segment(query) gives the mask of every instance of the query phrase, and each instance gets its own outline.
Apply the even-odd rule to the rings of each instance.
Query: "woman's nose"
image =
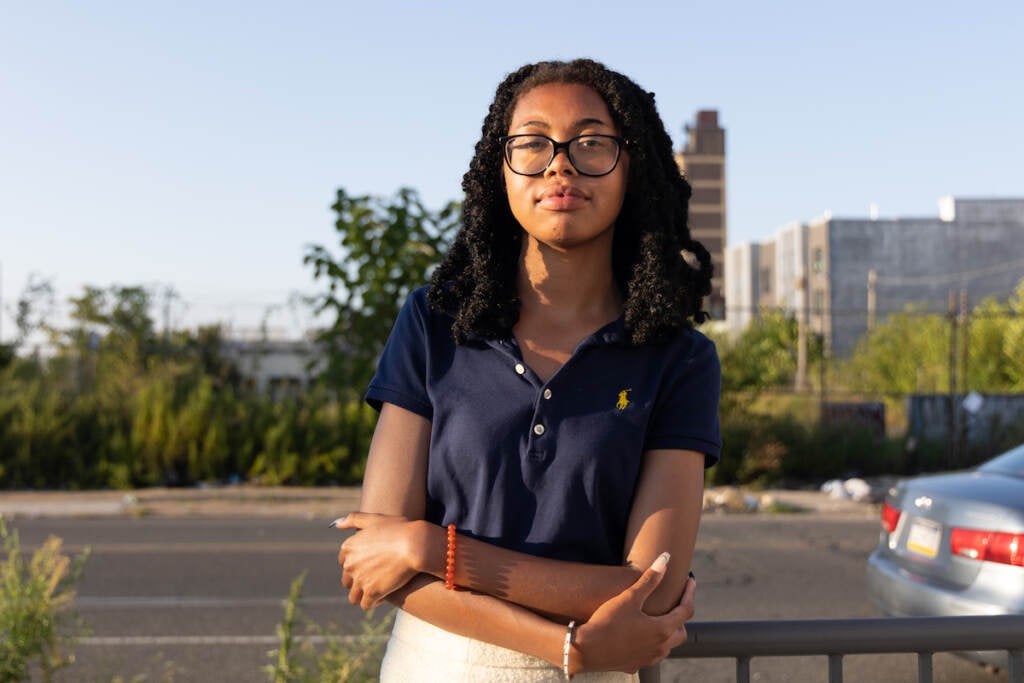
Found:
[[[572,165],[567,149],[557,149],[544,174],[549,176],[568,173],[575,174],[577,169]]]

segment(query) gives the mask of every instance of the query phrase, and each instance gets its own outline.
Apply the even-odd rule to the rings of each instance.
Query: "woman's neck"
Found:
[[[622,307],[622,298],[613,275],[610,249],[575,249],[567,251],[554,250],[525,236],[520,258],[517,286],[523,313],[544,318],[609,321],[619,317]]]

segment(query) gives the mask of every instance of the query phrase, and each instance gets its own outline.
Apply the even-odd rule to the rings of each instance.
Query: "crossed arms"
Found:
[[[661,660],[672,647],[686,641],[685,621],[693,615],[695,583],[687,580],[701,512],[704,455],[693,451],[666,449],[646,452],[627,528],[623,566],[605,566],[537,557],[459,536],[455,583],[464,590],[448,591],[443,587],[445,530],[423,520],[426,504],[426,473],[431,424],[426,418],[385,402],[371,443],[359,512],[348,515],[337,526],[360,530],[342,544],[338,559],[351,602],[369,608],[385,600],[445,630],[543,658],[561,668],[565,623],[572,618],[580,623],[570,657],[570,672],[606,670],[633,671]],[[664,551],[672,555],[667,567],[651,566]]]

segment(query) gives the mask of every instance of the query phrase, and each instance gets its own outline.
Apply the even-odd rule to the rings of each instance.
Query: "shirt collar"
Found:
[[[607,345],[607,346],[628,345],[628,336],[625,323],[624,313],[616,319],[608,323],[581,341],[578,348]],[[509,350],[518,346],[513,334],[495,338],[485,338],[479,335],[473,334],[469,338],[475,342],[484,344],[502,350]]]

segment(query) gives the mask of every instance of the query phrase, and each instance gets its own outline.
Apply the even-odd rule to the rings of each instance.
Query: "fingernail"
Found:
[[[329,523],[329,528],[336,528],[347,518],[347,514],[346,516],[340,517],[336,519]]]
[[[670,553],[664,552],[652,563],[651,568],[658,573],[663,573],[666,569],[670,559]]]

